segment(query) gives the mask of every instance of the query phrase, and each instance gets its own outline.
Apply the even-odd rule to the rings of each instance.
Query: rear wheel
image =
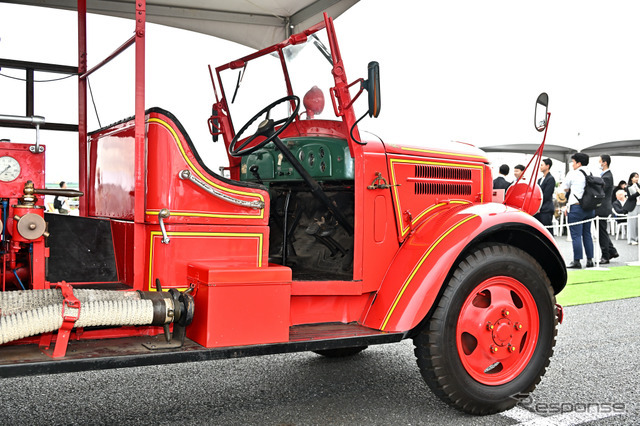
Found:
[[[327,357],[334,358],[347,357],[355,355],[366,349],[369,346],[359,346],[357,347],[341,348],[322,350],[312,351],[315,353]]]
[[[459,265],[447,285],[429,322],[414,339],[415,352],[422,375],[429,386],[443,401],[465,412],[476,414],[489,414],[511,408],[540,382],[552,354],[556,336],[555,298],[548,278],[538,263],[523,250],[503,244],[493,244],[480,248],[465,258]]]

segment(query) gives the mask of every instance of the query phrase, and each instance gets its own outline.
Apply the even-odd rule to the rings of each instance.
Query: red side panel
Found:
[[[146,222],[157,222],[157,215],[160,209],[168,208],[172,215],[164,221],[168,223],[203,223],[257,225],[264,225],[268,223],[269,211],[268,192],[254,187],[247,187],[221,180],[209,173],[199,162],[179,126],[168,116],[155,112],[149,113],[148,126],[147,192]],[[265,208],[259,209],[239,206],[220,199],[208,193],[190,181],[179,179],[179,172],[186,169],[202,181],[228,196],[242,201],[260,201],[265,203]]]
[[[187,288],[189,284],[187,280],[188,265],[195,262],[207,262],[218,270],[233,268],[245,268],[258,269],[266,267],[268,256],[268,227],[249,227],[209,226],[200,226],[168,225],[166,230],[170,241],[167,245],[162,243],[162,234],[159,226],[148,226],[148,252],[150,261],[147,266],[146,283],[144,290],[155,288],[155,279],[160,279],[163,288]]]
[[[133,287],[134,256],[133,258],[134,248],[134,228],[132,222],[125,221],[111,220],[111,226],[112,236],[114,247],[118,277],[119,281]]]
[[[395,155],[389,155],[389,166],[394,202],[397,231],[399,240],[406,238],[410,231],[428,215],[441,208],[450,208],[452,204],[466,204],[486,202],[486,198],[491,196],[490,192],[485,197],[484,184],[491,177],[486,175],[486,169],[483,163],[462,161],[447,159],[406,157]]]
[[[291,268],[271,264],[265,268],[234,268],[226,270],[217,269],[212,263],[193,263],[188,268],[189,281],[196,284],[194,320],[187,330],[187,337],[206,347],[216,347],[285,342],[289,340],[289,309],[291,281]]]
[[[221,180],[201,165],[180,125],[168,114],[149,112],[147,119],[145,201],[145,222],[158,223],[158,211],[167,207],[171,215],[164,223],[184,223],[264,225],[268,223],[269,210],[268,195],[265,190],[253,187],[248,187]],[[134,158],[135,138],[133,121],[127,121],[93,134],[90,139],[89,197],[90,215],[118,219],[133,220],[136,183]],[[186,169],[199,179],[225,195],[239,200],[264,202],[265,208],[261,209],[239,206],[217,198],[187,180],[180,179],[179,172]]]

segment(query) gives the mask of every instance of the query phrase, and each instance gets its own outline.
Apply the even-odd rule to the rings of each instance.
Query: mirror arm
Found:
[[[342,116],[345,110],[349,109],[362,93],[365,87],[365,81],[363,78],[359,78],[345,87],[347,90],[353,86],[357,83],[361,83],[360,88],[357,94],[353,97],[349,103],[339,110],[338,109],[333,98],[337,97],[337,91],[336,87],[330,88],[330,92],[332,93],[332,100],[334,103],[334,109],[337,116]]]

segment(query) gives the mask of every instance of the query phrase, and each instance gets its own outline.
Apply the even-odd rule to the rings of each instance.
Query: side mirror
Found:
[[[535,127],[537,131],[541,132],[546,129],[547,123],[547,119],[548,103],[549,101],[547,93],[542,92],[538,97],[536,102],[534,122]]]
[[[215,107],[212,107],[212,113],[209,119],[208,120],[209,129],[210,133],[212,135],[212,139],[213,143],[218,141],[218,137],[220,134],[219,119],[215,117],[219,116],[218,115],[218,112]]]
[[[366,90],[368,91],[368,95],[369,117],[378,117],[381,108],[380,87],[380,83],[379,66],[378,62],[373,61],[368,64],[368,79],[365,83]]]

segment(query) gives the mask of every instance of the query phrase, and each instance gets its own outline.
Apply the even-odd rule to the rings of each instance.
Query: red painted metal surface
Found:
[[[148,120],[147,201],[146,222],[157,223],[159,209],[168,208],[172,215],[165,219],[165,223],[225,223],[243,225],[267,225],[269,214],[268,193],[262,189],[237,185],[220,179],[208,171],[200,162],[187,141],[188,137],[171,117],[157,112],[150,112]],[[261,209],[238,206],[219,199],[203,190],[190,181],[180,179],[179,174],[182,170],[187,170],[216,189],[233,198],[244,201],[265,202],[265,207]]]
[[[24,185],[28,179],[34,183],[35,188],[45,188],[45,151],[41,153],[37,154],[30,152],[29,147],[33,147],[33,144],[14,143],[6,142],[0,142],[0,157],[8,156],[14,158],[20,165],[20,172],[14,180],[0,183],[0,198],[18,199],[22,197],[24,193]],[[44,197],[39,197],[38,205],[44,205]],[[40,145],[43,149],[45,146]]]
[[[116,262],[117,273],[119,281],[133,288],[133,280],[134,260],[133,253],[134,249],[133,240],[133,222],[111,220],[111,226],[112,238],[114,247],[114,251]]]
[[[361,321],[364,310],[368,307],[374,294],[359,294],[361,295],[345,296],[328,295],[326,296],[317,295],[313,296],[291,296],[291,325],[338,322],[347,323]],[[312,287],[315,283],[309,283]]]
[[[270,265],[266,268],[249,267],[220,270],[215,263],[193,263],[188,270],[189,281],[197,284],[194,298],[196,306],[193,323],[187,330],[187,337],[206,347],[219,347],[240,345],[285,342],[289,341],[289,321],[291,269],[277,265]]]
[[[207,262],[213,268],[221,270],[239,268],[249,268],[258,269],[265,268],[268,262],[268,227],[264,226],[251,227],[200,225],[189,226],[181,225],[167,225],[166,230],[170,241],[167,245],[162,243],[162,233],[159,226],[147,226],[147,247],[148,271],[143,289],[154,289],[156,279],[160,279],[163,288],[178,288],[187,289],[189,284],[187,279],[188,265],[194,262],[198,263]]]
[[[464,204],[481,203],[486,201],[484,189],[486,181],[491,180],[491,176],[486,174],[486,169],[482,163],[459,160],[450,158],[446,160],[437,157],[433,158],[426,157],[427,151],[422,149],[420,158],[405,156],[389,155],[389,167],[395,210],[395,217],[399,240],[402,241],[429,213],[442,209],[447,209],[456,204]],[[440,154],[445,155],[441,150]]]
[[[506,224],[522,224],[535,229],[541,235],[549,235],[539,222],[523,212],[498,204],[484,204],[451,206],[431,212],[406,240],[392,262],[373,303],[362,325],[387,331],[406,331],[416,326],[429,311],[458,256],[471,241],[486,230]]]
[[[78,144],[79,166],[79,190],[87,195],[87,187],[88,183],[87,176],[88,164],[87,141],[88,124],[87,123],[87,83],[86,79],[78,78]],[[86,0],[77,0],[78,18],[78,73],[81,75],[87,72],[87,46],[86,23]],[[85,216],[88,212],[88,200],[86,196],[79,199],[79,205],[80,215]]]
[[[465,301],[458,317],[456,332],[456,343],[461,362],[468,374],[482,384],[493,386],[508,383],[522,373],[532,359],[539,333],[539,318],[535,300],[525,285],[511,277],[500,276],[490,278],[479,284]]]

